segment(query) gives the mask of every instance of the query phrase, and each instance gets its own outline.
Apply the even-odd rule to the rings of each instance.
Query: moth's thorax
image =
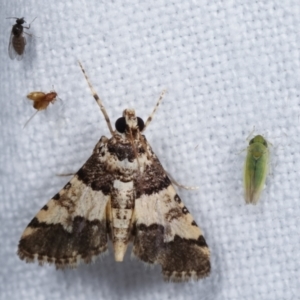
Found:
[[[147,143],[145,137],[142,135],[140,135],[140,140],[134,140],[133,143],[122,134],[115,134],[112,138],[108,139],[106,137],[102,137],[99,142],[95,147],[94,152],[97,156],[97,158],[100,162],[105,168],[108,173],[114,174],[115,178],[124,182],[132,181],[137,177],[138,173],[143,171],[147,165],[151,164],[151,160],[147,157]]]

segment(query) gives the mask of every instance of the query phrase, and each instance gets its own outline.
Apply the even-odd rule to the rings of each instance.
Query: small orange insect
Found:
[[[28,123],[39,111],[44,110],[48,107],[51,102],[53,104],[57,99],[57,93],[54,91],[48,92],[50,93],[39,92],[41,91],[35,91],[30,93],[27,96],[27,98],[33,101],[33,107],[37,110],[30,118],[26,123],[25,122],[24,128]]]
[[[56,101],[57,93],[54,91],[47,93],[36,91],[33,92],[29,93],[27,96],[27,98],[34,101],[33,106],[33,107],[39,111],[39,110],[43,110],[47,108],[51,102],[52,104]]]

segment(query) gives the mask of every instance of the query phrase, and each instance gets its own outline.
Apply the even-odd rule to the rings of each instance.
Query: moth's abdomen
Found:
[[[130,239],[130,235],[132,219],[132,215],[134,206],[134,198],[133,181],[123,182],[119,180],[114,180],[113,190],[111,196],[111,206],[109,212],[110,216],[108,216],[111,221],[111,236],[113,244],[114,252],[116,261],[123,261],[124,256]]]

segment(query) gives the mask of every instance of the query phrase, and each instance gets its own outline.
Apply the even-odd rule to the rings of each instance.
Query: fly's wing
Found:
[[[9,57],[13,60],[17,55],[17,54],[13,46],[13,45],[12,41],[14,36],[12,32],[11,32],[9,41],[8,50]]]
[[[12,59],[22,60],[25,52],[26,39],[24,35],[20,35],[19,37],[15,37],[11,31],[8,49],[9,57]],[[15,48],[17,45],[20,51],[19,53]]]
[[[210,272],[210,252],[200,229],[195,222],[192,216],[182,202],[176,192],[159,161],[147,143],[148,154],[139,154],[139,162],[146,161],[144,155],[149,157],[149,162],[145,162],[147,166],[138,178],[135,205],[134,218],[133,222],[134,226],[134,242],[133,253],[142,260],[151,264],[160,264],[165,280],[177,281],[186,281],[192,279],[199,279],[208,276]]]
[[[93,154],[65,187],[58,193],[42,208],[28,225],[21,237],[18,248],[18,253],[19,257],[27,262],[31,262],[38,261],[40,264],[47,263],[55,264],[57,268],[76,267],[80,261],[91,262],[96,255],[106,251],[107,247],[107,232],[106,207],[109,200],[112,183],[111,175],[105,171],[105,166],[102,162],[100,153],[106,143],[106,138],[102,137],[95,148]]]

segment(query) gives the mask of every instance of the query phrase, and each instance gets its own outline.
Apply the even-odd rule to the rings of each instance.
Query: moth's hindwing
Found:
[[[135,203],[134,222],[135,226],[134,233],[134,242],[133,253],[142,260],[148,263],[161,265],[165,280],[178,281],[186,281],[190,279],[199,279],[208,276],[210,272],[210,252],[202,233],[193,218],[177,194],[159,161],[151,149],[150,145],[145,140],[151,160],[151,163],[141,175],[137,186]]]
[[[267,141],[261,136],[257,135],[251,140],[247,149],[247,155],[244,167],[244,195],[246,203],[256,204],[258,201],[264,186],[268,172],[269,160],[269,153]]]
[[[76,267],[80,261],[88,262],[92,261],[95,256],[107,250],[107,231],[106,206],[110,198],[110,190],[112,179],[110,175],[103,169],[99,159],[99,154],[105,143],[106,138],[102,138],[96,146],[93,154],[66,186],[57,194],[42,208],[28,225],[22,235],[19,243],[18,252],[19,257],[28,262],[32,262],[36,260],[41,264],[46,263],[51,263],[55,264],[57,268],[72,267]]]

